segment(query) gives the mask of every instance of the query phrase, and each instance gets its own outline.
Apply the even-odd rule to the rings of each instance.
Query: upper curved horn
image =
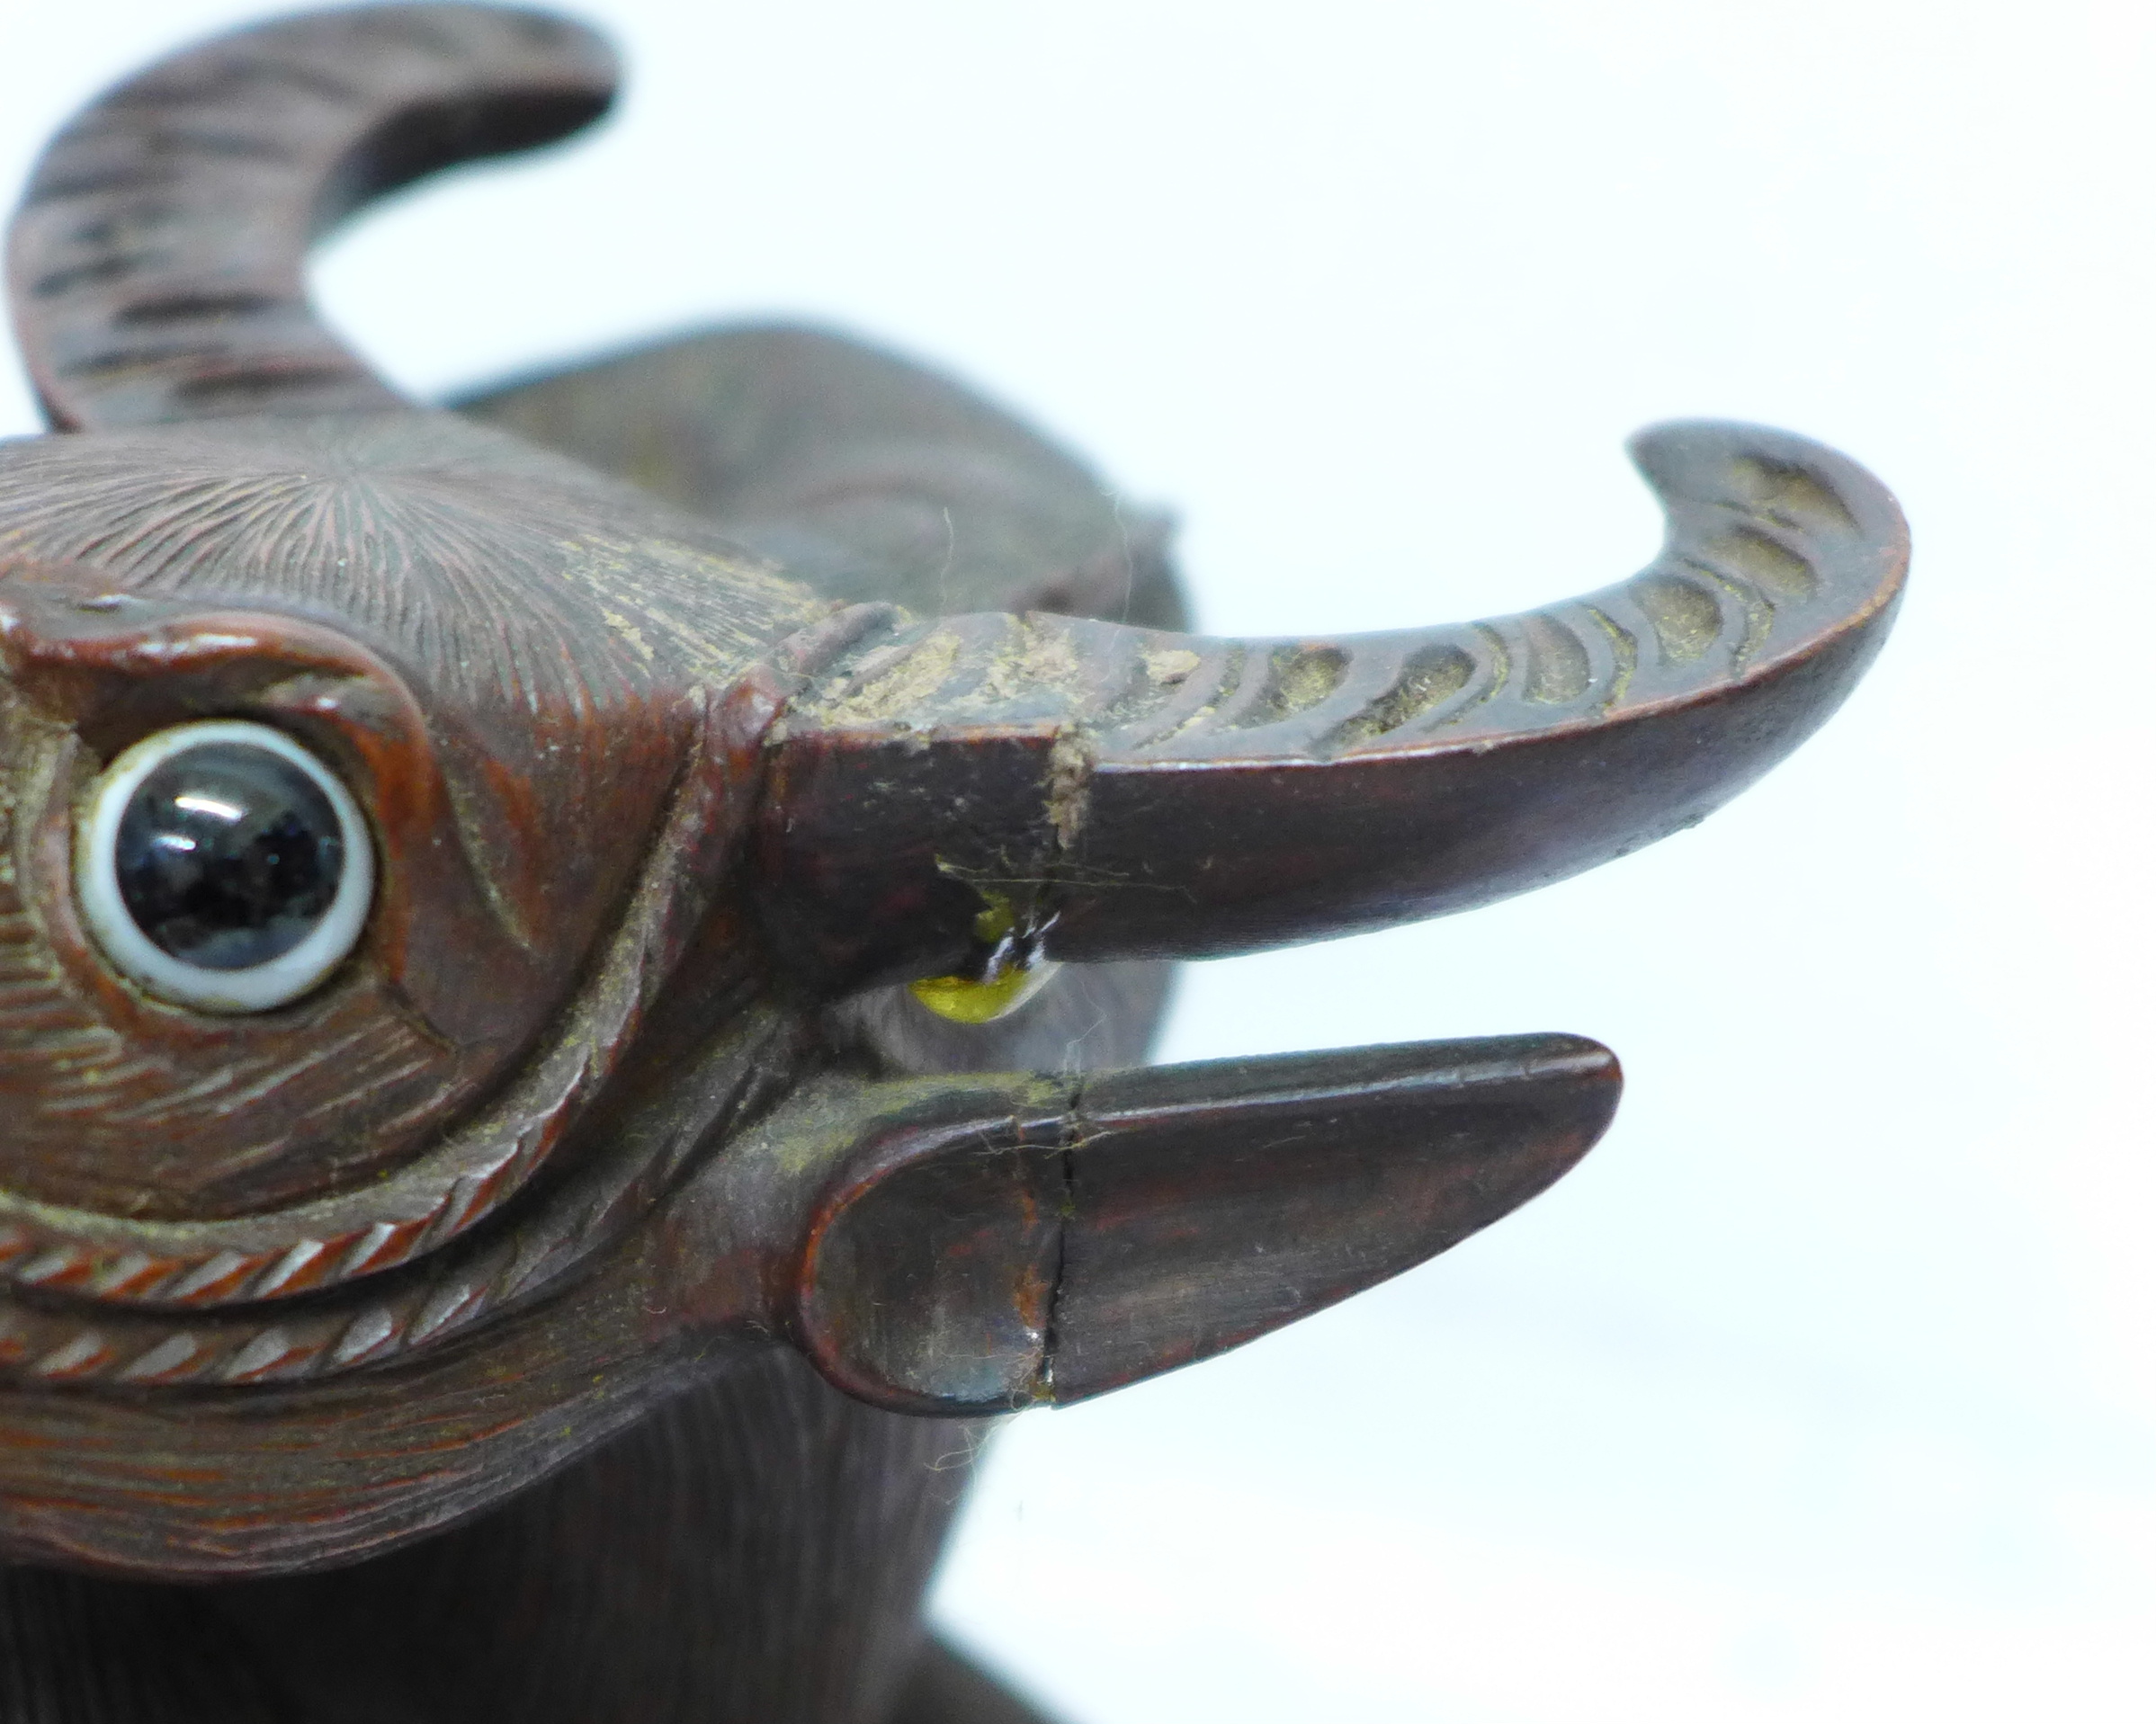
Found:
[[[1750,782],[1824,721],[1881,644],[1907,568],[1907,529],[1891,494],[1856,464],[1803,439],[1749,426],[1681,423],[1642,433],[1632,452],[1669,519],[1664,552],[1633,580],[1540,612],[1469,625],[1323,640],[1209,639],[1051,616],[971,616],[902,626],[855,615],[866,638],[795,699],[777,728],[760,853],[770,926],[792,961],[845,982],[963,969],[985,898],[1057,957],[1212,956],[1341,933],[1469,907],[1596,865],[1694,822]]]
[[[55,139],[37,166],[10,233],[9,281],[20,339],[44,410],[57,430],[94,429],[242,414],[315,415],[398,406],[403,401],[322,325],[307,299],[301,265],[311,241],[372,198],[448,165],[550,142],[583,126],[607,108],[616,82],[612,53],[590,31],[550,15],[470,4],[361,7],[251,27],[173,57],[103,95]]]

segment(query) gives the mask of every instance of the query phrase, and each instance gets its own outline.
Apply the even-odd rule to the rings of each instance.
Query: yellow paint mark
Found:
[[[1007,1016],[1034,996],[1060,967],[1052,962],[1037,961],[1029,966],[1004,961],[981,978],[953,975],[926,978],[910,984],[910,991],[927,1009],[950,1021],[968,1024],[983,1024]],[[982,890],[984,907],[975,916],[972,932],[976,942],[990,950],[1000,945],[1017,925],[1016,913],[1007,896]]]
[[[1049,981],[1059,966],[1044,961],[1029,968],[1007,966],[982,981],[954,975],[928,978],[910,983],[910,991],[927,1009],[950,1021],[968,1024],[983,1024],[1006,1017],[1024,1005]]]

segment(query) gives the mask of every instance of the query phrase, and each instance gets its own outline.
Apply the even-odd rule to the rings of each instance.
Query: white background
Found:
[[[782,5],[591,0],[632,65],[627,103],[601,136],[527,166],[463,175],[358,223],[321,260],[327,309],[398,380],[427,393],[713,317],[805,312],[941,362],[1057,430],[1139,498],[1175,504],[1203,625],[1247,633],[1382,628],[1509,610],[1606,583],[1648,559],[1659,528],[1620,440],[1659,416],[1731,415],[1783,424],[1845,448],[1899,491],[1918,544],[1910,600],[1874,675],[1820,739],[1705,826],[1579,880],[1464,919],[1190,971],[1164,1050],[1169,1059],[1544,1028],[1594,1033],[1624,1055],[1630,1094],[1606,1143],[1551,1195],[1430,1267],[1224,1361],[1007,1431],[938,1589],[940,1620],[1077,1724],[1419,1724],[2144,1720],[2156,1713],[2156,1309],[2149,1104],[2152,476],[2156,367],[2156,10],[2098,0],[1387,4],[1203,0],[789,0]],[[262,9],[204,0],[0,0],[0,183],[18,185],[39,143],[94,88],[174,42]],[[0,378],[0,428],[36,426],[13,374]]]

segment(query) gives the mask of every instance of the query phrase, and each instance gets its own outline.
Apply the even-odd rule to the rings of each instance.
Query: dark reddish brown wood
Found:
[[[479,5],[391,5],[310,15],[187,51],[105,96],[53,145],[14,223],[9,264],[18,327],[57,433],[0,448],[0,1720],[665,1720],[716,1724],[1006,1724],[1017,1705],[919,1645],[918,1599],[982,1419],[1083,1397],[1212,1354],[1426,1259],[1533,1197],[1596,1141],[1617,1098],[1615,1059],[1574,1036],[1517,1037],[1139,1071],[1173,957],[1245,950],[1465,907],[1599,862],[1703,816],[1821,722],[1879,645],[1901,586],[1907,536],[1877,482],[1816,444],[1744,426],[1668,426],[1638,445],[1672,525],[1663,558],[1632,583],[1526,617],[1362,639],[1240,642],[1184,636],[1161,523],[1118,509],[1085,466],[947,380],[830,336],[784,328],[709,333],[433,411],[404,404],[313,317],[300,273],[312,236],[371,195],[440,165],[559,137],[605,106],[613,77],[604,47],[560,20]],[[204,717],[259,722],[313,753],[359,808],[379,879],[360,940],[311,994],[257,1014],[207,1013],[144,988],[107,955],[75,883],[99,774],[131,746]]]
[[[541,144],[581,129],[611,103],[616,74],[611,51],[587,30],[550,14],[472,4],[428,4],[353,8],[264,24],[175,56],[107,94],[54,140],[28,187],[10,238],[10,280],[15,315],[34,385],[56,429],[78,429],[261,414],[314,416],[403,405],[310,311],[300,271],[309,243],[374,197],[448,165]]]
[[[1803,440],[1758,428],[1706,424],[1662,426],[1638,438],[1633,451],[1669,516],[1663,555],[1633,580],[1542,612],[1446,628],[1328,640],[1220,640],[1046,615],[876,620],[782,722],[759,848],[774,935],[795,959],[840,978],[944,972],[962,963],[980,893],[1009,898],[1056,958],[1213,956],[1450,913],[1551,882],[1696,822],[1811,734],[1854,685],[1886,634],[1907,568],[1907,535],[1891,496],[1853,463]]]
[[[1060,1089],[1040,1082],[909,1102],[850,1135],[857,1148],[815,1207],[795,1284],[792,1328],[799,1344],[840,1388],[863,1399],[908,1412],[981,1411],[1077,1401],[1237,1345],[1427,1259],[1503,1216],[1557,1179],[1601,1136],[1616,1104],[1620,1074],[1607,1050],[1577,1038],[1546,1036],[1382,1048],[1108,1074]]]

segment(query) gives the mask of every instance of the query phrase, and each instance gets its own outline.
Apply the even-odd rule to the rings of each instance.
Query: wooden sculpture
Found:
[[[1665,425],[1634,449],[1670,520],[1667,549],[1638,577],[1532,615],[1332,641],[1186,636],[1159,529],[1130,529],[1085,469],[948,382],[831,335],[772,327],[701,335],[439,411],[402,401],[315,319],[300,279],[309,238],[370,198],[443,165],[556,138],[606,108],[613,63],[586,30],[532,13],[443,4],[329,12],[257,27],[178,56],[103,97],[52,144],[14,218],[9,277],[21,341],[54,433],[0,446],[0,1717],[9,1720],[840,1724],[1025,1716],[920,1636],[919,1596],[953,1503],[962,1422],[1083,1398],[1230,1347],[1436,1254],[1547,1186],[1596,1140],[1617,1099],[1616,1064],[1595,1043],[1552,1034],[1140,1070],[1168,960],[1238,952],[1466,908],[1608,860],[1702,817],[1821,724],[1877,650],[1902,582],[1906,535],[1892,498],[1856,466],[1797,437],[1733,424]]]

